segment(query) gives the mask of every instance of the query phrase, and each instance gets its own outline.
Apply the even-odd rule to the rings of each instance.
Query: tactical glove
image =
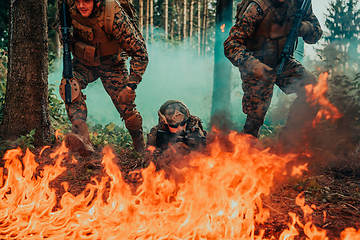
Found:
[[[310,22],[308,21],[304,21],[302,22],[301,23],[301,24],[299,28],[298,36],[301,37],[305,36],[307,34],[311,33],[312,29],[312,26]]]
[[[118,99],[118,102],[122,103],[126,103],[133,102],[135,99],[136,93],[135,95],[135,90],[128,86],[126,86],[126,88],[121,91],[119,95],[117,101]]]
[[[270,81],[267,76],[267,72],[268,72],[274,69],[270,67],[263,63],[259,62],[254,66],[252,70],[254,77],[255,77],[261,80],[266,81]]]

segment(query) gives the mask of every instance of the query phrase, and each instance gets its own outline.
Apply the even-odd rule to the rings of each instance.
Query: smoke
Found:
[[[149,63],[143,78],[136,91],[136,100],[137,108],[143,118],[143,124],[145,131],[149,131],[152,126],[156,125],[158,121],[158,117],[157,113],[161,105],[166,101],[170,99],[180,100],[188,106],[192,115],[196,115],[202,119],[204,127],[207,128],[210,118],[212,97],[214,62],[214,56],[213,51],[209,51],[205,56],[198,56],[198,50],[196,46],[190,47],[187,41],[175,46],[163,41],[159,40],[160,41],[148,43],[147,46],[149,57]],[[88,110],[88,123],[93,124],[107,124],[112,122],[121,126],[125,126],[122,121],[110,98],[105,91],[101,83],[100,78],[94,82],[88,85],[83,92],[86,96],[86,102]],[[245,121],[246,116],[242,111],[242,100],[243,92],[241,86],[241,80],[239,72],[237,68],[233,66],[232,71],[231,107],[232,115],[232,121],[241,128]],[[265,124],[271,125],[274,122],[282,121],[286,116],[286,107],[293,98],[292,96],[288,97],[279,89],[275,87],[273,99],[268,114]],[[61,58],[56,65],[55,72],[49,74],[49,83],[54,84],[58,87],[62,74],[62,62]],[[60,100],[57,87],[56,91]]]
[[[201,118],[206,126],[210,119],[213,76],[213,54],[202,57],[198,57],[197,49],[188,47],[186,43],[176,46],[172,46],[161,41],[152,43],[147,45],[150,60],[142,81],[139,85],[136,91],[136,100],[137,108],[143,118],[143,125],[146,131],[158,123],[158,118],[157,112],[162,104],[169,99],[174,99],[183,101],[189,108],[191,114]],[[105,91],[99,79],[93,83],[89,84],[83,92],[86,96],[86,102],[88,109],[88,122],[93,124],[97,123],[106,124],[112,122],[118,124],[123,125],[119,115],[109,97]],[[62,65],[60,62],[55,72],[49,75],[49,83],[58,85],[61,79]]]

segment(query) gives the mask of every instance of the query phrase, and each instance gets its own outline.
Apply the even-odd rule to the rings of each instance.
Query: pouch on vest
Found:
[[[74,57],[78,60],[83,64],[89,66],[99,66],[101,65],[100,58],[99,49],[96,47],[92,45],[84,43],[84,42],[79,41],[74,44]]]
[[[72,23],[74,31],[74,35],[85,41],[91,42],[94,41],[94,33],[92,28],[81,24],[78,22],[74,20],[72,20]]]

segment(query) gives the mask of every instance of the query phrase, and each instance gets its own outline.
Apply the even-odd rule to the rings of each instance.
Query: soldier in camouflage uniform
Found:
[[[147,146],[154,146],[161,150],[165,150],[170,144],[175,144],[180,143],[185,149],[189,149],[193,150],[198,149],[206,145],[206,139],[207,131],[203,129],[202,122],[199,117],[190,114],[189,110],[186,105],[182,102],[177,100],[168,100],[161,106],[158,112],[159,119],[159,123],[151,129],[147,137]]]
[[[114,4],[113,21],[112,26],[105,25],[104,1],[98,0],[68,0],[67,4],[69,8],[73,32],[71,42],[71,49],[74,57],[73,62],[73,78],[71,82],[72,85],[73,99],[71,104],[66,104],[66,108],[69,118],[73,125],[72,132],[65,135],[65,143],[71,150],[76,151],[85,156],[90,155],[94,151],[90,141],[86,120],[87,116],[86,97],[80,90],[85,89],[88,84],[100,78],[105,89],[123,120],[132,138],[135,150],[139,152],[144,152],[145,144],[142,127],[142,118],[140,114],[136,109],[135,100],[135,90],[137,86],[141,81],[148,63],[148,56],[145,42],[141,34],[137,28],[132,22],[133,21],[116,0]],[[123,57],[123,53],[130,57],[130,76],[125,63],[126,58]],[[64,98],[64,89],[65,81],[63,78],[60,88],[60,94]],[[81,87],[77,94],[73,92]],[[59,30],[59,25],[54,26]]]
[[[244,94],[242,103],[243,107],[243,111],[247,116],[245,124],[243,128],[243,132],[258,138],[260,129],[263,124],[266,113],[269,107],[273,92],[274,83],[286,94],[296,93],[297,97],[291,107],[288,120],[283,130],[292,128],[292,125],[298,125],[299,130],[306,119],[309,118],[309,106],[300,108],[306,104],[306,92],[303,86],[316,83],[316,78],[297,61],[293,58],[286,62],[281,76],[276,76],[276,70],[279,65],[279,58],[294,20],[294,16],[302,1],[296,0],[251,0],[243,12],[240,11],[242,2],[238,4],[238,12],[235,25],[230,30],[229,36],[224,43],[224,51],[227,58],[240,70]],[[320,25],[310,6],[309,11],[303,19],[299,31],[299,37],[302,37],[307,44],[314,44],[321,38],[322,32]],[[294,113],[298,113],[296,117]]]

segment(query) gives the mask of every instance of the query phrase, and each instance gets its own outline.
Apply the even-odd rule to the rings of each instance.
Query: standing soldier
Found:
[[[115,0],[111,1],[107,0],[105,5],[105,1],[99,0],[68,0],[67,5],[71,22],[73,33],[71,37],[71,48],[74,58],[72,63],[73,67],[73,78],[71,82],[72,88],[72,103],[66,105],[67,113],[72,124],[72,132],[65,135],[65,144],[70,150],[79,152],[83,156],[91,155],[94,151],[90,139],[86,120],[87,116],[86,97],[79,89],[85,89],[88,84],[100,78],[105,89],[123,120],[132,138],[134,149],[139,152],[143,152],[145,147],[142,125],[142,118],[140,114],[136,109],[135,100],[135,90],[137,86],[141,81],[148,63],[148,56],[144,39],[131,18],[125,11],[123,7]],[[130,76],[125,63],[126,58],[122,57],[122,53],[126,53],[126,55],[131,57],[130,64]],[[62,98],[65,99],[65,79],[63,79],[60,86],[60,93]],[[106,8],[110,3],[113,4],[111,8]],[[105,8],[110,13],[106,13]],[[58,5],[61,6],[61,0]],[[59,30],[59,26],[55,27]]]
[[[293,21],[298,8],[300,8],[302,0],[243,0],[243,2],[249,2],[245,7],[244,11],[241,11],[243,3],[238,3],[238,10],[235,24],[231,29],[228,37],[224,44],[224,49],[226,57],[240,70],[242,81],[242,86],[244,93],[242,105],[243,105],[243,111],[247,116],[245,124],[242,131],[257,138],[259,137],[259,131],[264,121],[265,116],[270,104],[273,92],[274,83],[286,94],[296,93],[297,97],[290,109],[288,120],[280,136],[281,139],[285,139],[286,135],[284,130],[293,129],[294,125],[299,130],[291,136],[294,140],[301,136],[301,128],[306,120],[309,120],[310,107],[306,102],[306,91],[304,87],[308,84],[312,84],[316,83],[316,78],[297,61],[292,56],[284,65],[282,75],[276,76],[276,69],[280,66],[279,59],[288,35],[293,25]],[[298,36],[303,38],[306,43],[310,44],[314,44],[321,38],[322,32],[320,25],[310,6],[308,11],[303,18],[299,29]]]

